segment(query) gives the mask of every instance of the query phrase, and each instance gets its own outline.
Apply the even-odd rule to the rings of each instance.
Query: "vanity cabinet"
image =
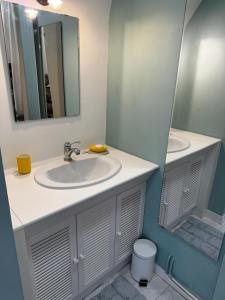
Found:
[[[29,273],[32,284],[32,299],[43,300],[71,300],[84,293],[87,289],[92,287],[118,266],[124,262],[128,262],[132,253],[132,246],[136,239],[140,237],[142,230],[145,193],[145,184],[142,184],[111,197],[93,206],[90,199],[90,207],[69,217],[68,220],[56,224],[47,229],[43,230],[33,236],[30,232],[26,242],[28,257],[25,271]],[[31,296],[27,296],[25,291],[25,300],[31,300]]]
[[[192,159],[186,162],[174,166],[173,164],[166,168],[163,181],[163,185],[161,197],[160,218],[160,224],[165,227],[168,227],[175,224],[179,220],[188,213],[190,213],[196,206],[198,202],[200,192],[204,166],[205,155],[201,154],[193,157]]]

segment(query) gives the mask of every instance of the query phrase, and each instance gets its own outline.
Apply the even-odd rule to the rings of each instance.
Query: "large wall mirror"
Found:
[[[12,93],[12,103],[15,117],[15,121],[40,120],[38,119],[54,118],[79,115],[80,109],[79,74],[79,24],[77,18],[59,14],[38,10],[31,9],[22,5],[1,1],[1,13],[8,68]]]
[[[183,38],[174,108],[171,128],[168,141],[168,145],[161,199],[161,204],[159,221],[161,226],[165,228],[212,259],[217,261],[223,241],[225,226],[225,94],[225,0],[214,1],[210,0],[202,0],[186,27]]]

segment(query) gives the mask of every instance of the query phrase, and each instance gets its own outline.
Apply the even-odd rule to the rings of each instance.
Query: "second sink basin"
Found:
[[[121,163],[116,159],[110,156],[100,156],[88,157],[84,155],[76,159],[71,162],[65,162],[61,159],[56,160],[40,168],[35,175],[35,181],[41,185],[50,188],[60,189],[64,189],[79,188],[96,184],[111,178],[113,176],[118,173],[121,168]]]
[[[185,138],[179,134],[174,132],[170,131],[168,144],[167,153],[171,153],[175,152],[182,151],[190,147],[190,142]]]

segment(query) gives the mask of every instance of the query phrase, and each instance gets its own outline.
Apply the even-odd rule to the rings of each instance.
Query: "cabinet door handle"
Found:
[[[84,261],[83,260],[85,259],[84,255],[80,254],[79,256],[80,260]]]
[[[183,191],[184,194],[186,194],[190,192],[190,189],[189,188],[185,188]]]
[[[73,258],[73,262],[74,264],[78,264],[79,262],[80,261],[76,258]]]
[[[121,237],[122,233],[119,231],[118,233],[117,231],[117,236],[120,237]]]

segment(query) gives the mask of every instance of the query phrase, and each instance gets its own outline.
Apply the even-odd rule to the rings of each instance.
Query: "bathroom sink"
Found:
[[[59,159],[47,164],[38,170],[34,177],[36,182],[41,185],[49,188],[62,189],[66,189],[79,188],[96,184],[111,178],[118,173],[121,168],[121,163],[116,159],[112,157],[107,156],[97,156],[89,157],[81,155],[79,158],[77,158],[71,162],[66,162],[62,159]]]
[[[182,151],[190,147],[190,142],[185,138],[178,133],[170,132],[169,137],[167,152],[168,153],[170,153]]]

